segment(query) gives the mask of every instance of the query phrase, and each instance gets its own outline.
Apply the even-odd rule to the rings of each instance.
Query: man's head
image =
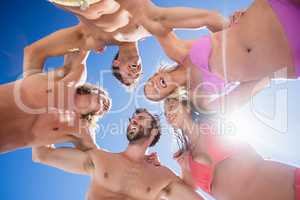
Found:
[[[90,20],[95,20],[97,19],[103,15],[112,14],[116,12],[120,9],[120,4],[113,0],[48,0],[51,2],[67,11],[71,12],[76,15],[84,18]]]
[[[129,121],[129,124],[127,130],[127,140],[128,138],[130,144],[134,144],[148,142],[149,146],[152,147],[159,141],[161,135],[160,124],[158,116],[154,116],[149,113],[146,109],[137,109]]]
[[[86,121],[92,122],[94,119],[94,117],[100,117],[107,113],[110,109],[111,105],[111,100],[108,95],[106,91],[94,85],[89,84],[86,84],[76,87],[76,91],[74,103],[77,114],[78,112],[82,117],[82,118],[88,120]]]
[[[113,74],[116,78],[118,80],[123,84],[129,87],[134,85],[139,79],[142,73],[142,68],[141,61],[136,43],[127,43],[129,44],[119,46],[119,50],[114,59],[112,65],[112,70]]]

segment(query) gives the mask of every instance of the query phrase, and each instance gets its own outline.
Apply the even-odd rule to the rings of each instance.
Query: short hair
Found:
[[[152,115],[147,109],[143,108],[138,108],[133,115],[134,116],[141,113],[146,112],[151,118],[152,119],[151,126],[152,129],[157,129],[158,131],[158,133],[153,140],[150,145],[150,147],[152,147],[156,145],[160,139],[161,135],[161,131],[160,120],[158,115]]]
[[[81,85],[76,88],[76,94],[83,95],[90,95],[92,94],[97,95],[100,97],[106,97],[109,105],[107,108],[106,107],[103,114],[107,113],[110,110],[111,106],[111,100],[108,94],[104,89],[88,83],[83,84],[85,85]],[[81,118],[86,120],[91,124],[95,125],[95,124],[101,116],[94,111],[84,114],[81,114]]]
[[[116,60],[117,61],[119,58],[119,51],[118,51],[115,56],[112,63],[112,72],[114,77],[123,84],[127,86],[130,86],[130,84],[124,82],[124,80],[120,72],[120,68],[119,66],[114,64]]]

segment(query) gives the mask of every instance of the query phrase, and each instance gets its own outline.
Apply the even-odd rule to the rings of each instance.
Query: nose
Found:
[[[166,114],[166,115],[169,121],[171,119],[172,115],[169,113]]]
[[[131,121],[131,122],[133,125],[137,125],[138,124],[136,119],[134,117]]]

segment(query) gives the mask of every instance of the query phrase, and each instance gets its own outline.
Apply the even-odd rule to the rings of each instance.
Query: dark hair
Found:
[[[86,83],[86,84],[79,86],[76,89],[76,94],[83,95],[93,95],[91,94],[97,95],[101,98],[105,97],[107,101],[108,105],[109,106],[105,108],[105,112],[103,114],[107,113],[110,110],[111,106],[111,99],[110,99],[108,94],[104,89],[91,84]],[[94,111],[84,114],[81,114],[81,118],[84,119],[85,119],[90,123],[91,123],[95,122],[100,115],[98,114]]]
[[[120,69],[119,65],[116,65],[113,63],[119,59],[119,51],[118,51],[113,60],[112,65],[112,72],[114,77],[123,84],[127,86],[130,86],[131,84],[125,82],[120,71]]]
[[[152,115],[147,109],[143,108],[139,108],[135,110],[134,116],[141,113],[145,112],[150,116],[152,120],[151,125],[151,129],[157,129],[158,131],[158,133],[153,140],[150,145],[150,147],[152,147],[156,145],[159,140],[161,136],[161,131],[160,120],[158,115]]]
[[[189,151],[191,149],[188,137],[183,133],[183,130],[179,129],[175,129],[174,127],[174,133],[177,143],[178,147],[180,151],[185,152]]]

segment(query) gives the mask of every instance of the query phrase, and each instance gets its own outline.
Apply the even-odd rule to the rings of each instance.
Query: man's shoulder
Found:
[[[91,149],[87,152],[85,153],[87,153],[93,158],[102,158],[114,155],[118,154],[117,153],[113,153],[108,151],[108,150],[100,148],[95,148]]]
[[[159,170],[169,177],[175,178],[176,177],[177,177],[176,173],[171,169],[163,165],[161,165],[157,167],[157,170]]]

